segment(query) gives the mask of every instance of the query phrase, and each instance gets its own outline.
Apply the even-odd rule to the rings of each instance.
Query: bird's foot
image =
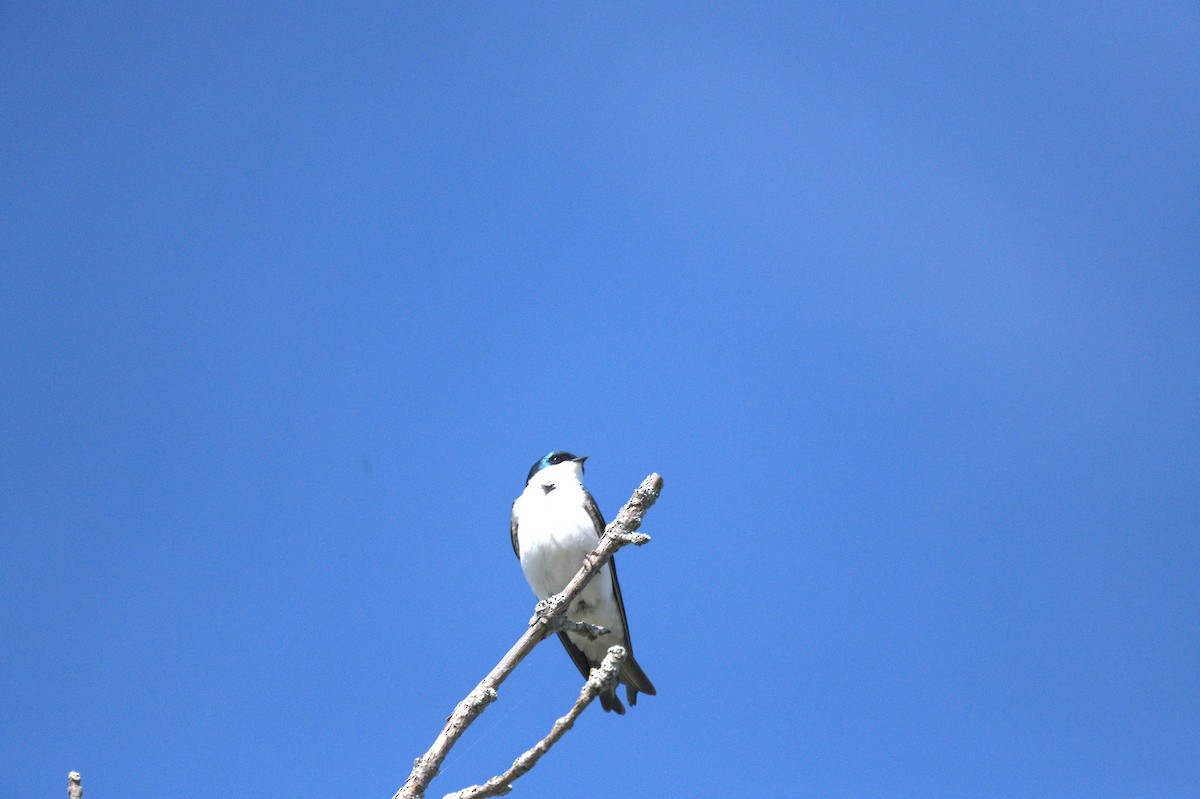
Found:
[[[535,613],[529,622],[529,626],[533,626],[543,620],[547,623],[553,623],[556,616],[561,617],[561,613],[558,609],[562,604],[562,595],[558,594],[539,601],[535,607]]]
[[[563,604],[563,594],[558,594],[539,601],[535,607],[535,612],[528,625],[533,626],[539,623],[544,623],[549,625],[551,632],[572,632],[580,634],[593,641],[601,636],[609,634],[611,629],[581,621],[570,620],[560,609]]]

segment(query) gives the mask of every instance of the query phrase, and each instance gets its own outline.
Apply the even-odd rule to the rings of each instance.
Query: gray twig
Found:
[[[81,799],[83,792],[80,773],[74,771],[70,771],[68,777],[69,781],[68,792],[69,799]]]
[[[640,545],[648,542],[649,536],[633,535],[640,526],[645,513],[656,502],[664,483],[658,474],[651,474],[642,483],[606,529],[597,546],[585,559],[582,567],[561,593],[539,604],[537,619],[466,699],[459,702],[429,750],[415,761],[411,773],[403,786],[392,799],[420,799],[440,768],[450,750],[474,720],[495,697],[497,689],[534,647],[554,631],[553,617],[563,615],[573,599],[617,550],[629,543]]]
[[[481,785],[475,785],[447,795],[444,799],[482,799],[508,794],[512,789],[512,783],[533,768],[541,757],[570,730],[576,720],[583,711],[598,695],[606,690],[614,683],[619,669],[627,654],[623,647],[614,644],[609,650],[601,664],[593,670],[570,711],[556,721],[547,735],[533,747],[518,757],[504,773],[494,776]]]
[[[560,615],[551,618],[550,622],[554,632],[566,631],[580,633],[593,642],[601,636],[612,632],[608,628],[581,621],[576,621]],[[536,617],[531,623],[536,623]]]

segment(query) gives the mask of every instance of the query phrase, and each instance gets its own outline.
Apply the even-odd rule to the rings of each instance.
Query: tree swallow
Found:
[[[531,467],[523,493],[513,503],[510,529],[513,548],[519,559],[526,578],[538,599],[543,600],[562,591],[583,564],[584,557],[594,549],[606,526],[595,501],[582,482],[584,456],[578,457],[563,451],[554,451],[547,454]],[[606,628],[611,631],[591,642],[581,633],[563,631],[557,634],[574,663],[585,677],[600,663],[611,645],[620,644],[629,652],[618,674],[618,682],[625,685],[627,701],[634,706],[639,692],[654,696],[655,688],[635,660],[614,560],[610,560],[587,584],[568,610],[568,618]],[[626,709],[616,695],[615,686],[599,697],[604,710],[624,714]]]

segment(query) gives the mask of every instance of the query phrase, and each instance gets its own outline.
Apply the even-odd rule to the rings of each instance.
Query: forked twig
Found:
[[[533,747],[518,757],[504,773],[492,777],[483,784],[468,787],[447,796],[443,799],[484,799],[508,794],[512,789],[512,783],[533,768],[541,757],[571,729],[579,715],[599,694],[609,689],[616,679],[617,673],[628,653],[622,646],[616,645],[610,647],[602,663],[593,670],[570,711],[556,721],[547,735]]]

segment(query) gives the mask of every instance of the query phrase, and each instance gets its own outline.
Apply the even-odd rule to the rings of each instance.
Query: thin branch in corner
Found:
[[[571,602],[614,553],[627,544],[641,545],[649,541],[649,537],[636,533],[648,509],[656,502],[664,482],[658,474],[651,474],[644,480],[605,531],[594,550],[586,556],[582,567],[560,594],[539,603],[536,618],[531,621],[529,628],[471,693],[456,706],[429,750],[415,761],[411,773],[403,786],[392,799],[420,799],[437,773],[452,747],[470,725],[496,697],[496,690],[534,647],[555,631],[554,617],[564,615]]]
[[[615,682],[617,673],[627,654],[622,646],[612,646],[600,666],[593,670],[571,710],[556,721],[547,735],[533,747],[516,759],[510,768],[500,775],[494,776],[481,785],[472,786],[448,795],[443,799],[484,799],[508,794],[512,789],[512,783],[532,769],[541,757],[571,729],[576,720],[586,707],[601,693],[606,690]]]

